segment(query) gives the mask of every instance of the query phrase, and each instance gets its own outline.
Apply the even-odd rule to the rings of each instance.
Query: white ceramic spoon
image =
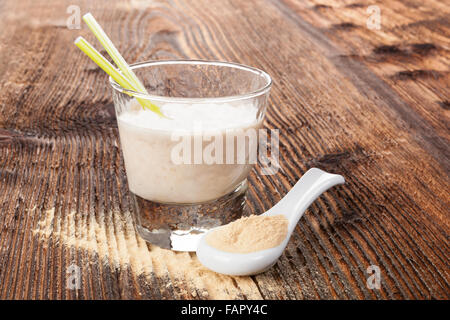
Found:
[[[274,265],[284,250],[291,236],[293,231],[299,220],[310,205],[314,201],[324,192],[335,185],[345,183],[345,179],[341,175],[331,174],[316,168],[312,168],[306,172],[288,193],[288,194],[269,210],[262,214],[266,216],[283,215],[289,220],[287,236],[279,246],[265,250],[248,253],[232,253],[219,250],[207,244],[205,240],[207,234],[218,228],[212,229],[201,238],[196,252],[201,263],[206,267],[216,272],[229,275],[251,275],[261,273]]]

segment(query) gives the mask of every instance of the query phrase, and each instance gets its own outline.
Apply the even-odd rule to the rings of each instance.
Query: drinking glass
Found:
[[[271,83],[270,75],[260,70],[235,63],[193,60],[168,60],[137,63],[130,66],[147,89],[148,95],[125,89],[110,78],[121,143],[129,189],[133,199],[133,213],[136,230],[143,239],[160,247],[180,251],[195,251],[200,236],[208,230],[231,222],[241,217],[244,211],[247,186],[247,177],[257,159],[258,138],[266,110]],[[144,99],[161,108],[166,115],[147,125],[141,103]],[[181,121],[170,117],[184,111],[186,115]],[[206,153],[208,146],[214,145],[214,152]],[[207,119],[215,114],[214,123]],[[185,110],[194,110],[188,114]]]

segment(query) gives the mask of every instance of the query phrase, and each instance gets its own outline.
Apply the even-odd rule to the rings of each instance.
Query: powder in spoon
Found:
[[[248,253],[267,249],[275,247],[281,244],[287,235],[288,229],[288,221],[283,215],[267,216],[262,216],[253,215],[241,218],[233,222],[221,227],[210,233],[206,237],[206,242],[211,246],[223,251],[237,253]]]

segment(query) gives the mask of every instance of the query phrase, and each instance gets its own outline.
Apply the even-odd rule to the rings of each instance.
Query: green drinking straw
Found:
[[[148,93],[143,85],[121,55],[112,42],[92,15],[91,13],[88,13],[83,16],[83,19],[105,49],[122,72],[123,78],[127,80],[128,87],[123,85],[114,78],[113,75],[117,76],[114,71],[118,72],[108,61],[85,40],[79,40],[80,38],[76,40],[75,44],[93,60],[98,65],[114,79],[118,83],[125,88],[131,90],[144,94],[148,94]],[[164,117],[159,107],[147,100],[136,98],[142,106]],[[107,64],[104,64],[106,60]],[[106,69],[102,68],[106,66]],[[109,71],[113,73],[108,73]]]
[[[77,47],[81,50],[89,57],[104,71],[121,86],[126,89],[130,90],[137,91],[135,87],[131,84],[129,80],[125,77],[104,57],[90,44],[84,38],[80,36],[74,42]],[[139,103],[145,108],[149,108],[151,110],[163,116],[163,115],[158,107],[149,101],[144,99],[136,98]]]

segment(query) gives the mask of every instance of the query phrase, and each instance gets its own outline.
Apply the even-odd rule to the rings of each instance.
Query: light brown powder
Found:
[[[226,252],[243,253],[248,253],[256,251],[263,250],[275,247],[282,243],[286,236],[288,231],[288,221],[283,215],[267,216],[259,216],[253,215],[248,217],[243,217],[216,230],[207,235],[206,241],[209,245]]]
[[[58,243],[74,249],[86,251],[91,254],[92,264],[99,262],[119,270],[129,270],[138,276],[148,280],[148,284],[153,283],[155,276],[178,293],[174,297],[179,298],[186,294],[204,299],[242,299],[243,295],[249,299],[263,299],[254,281],[249,277],[232,277],[216,273],[207,269],[200,263],[195,255],[187,252],[175,252],[150,245],[137,235],[134,230],[132,217],[130,211],[120,212],[99,212],[98,216],[75,211],[63,212],[51,208],[50,210],[44,211],[33,232],[47,245],[51,238],[53,244]],[[72,257],[67,257],[71,261]]]

